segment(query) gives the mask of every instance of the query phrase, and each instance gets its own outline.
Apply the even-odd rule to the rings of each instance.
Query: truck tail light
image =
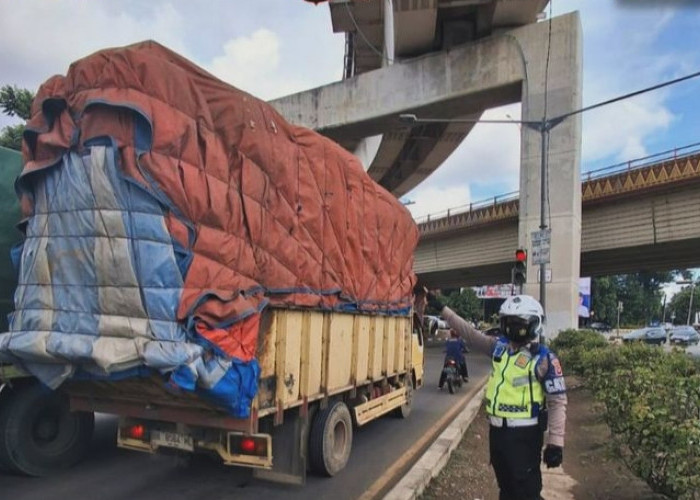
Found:
[[[248,455],[262,457],[266,457],[268,454],[268,440],[267,436],[236,435],[232,434],[230,436],[230,451],[232,454],[243,455]]]
[[[146,427],[142,424],[135,424],[126,427],[122,429],[122,435],[128,438],[138,440],[145,440],[146,436]]]

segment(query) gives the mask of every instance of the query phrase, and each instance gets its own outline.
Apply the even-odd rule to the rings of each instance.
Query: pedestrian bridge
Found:
[[[582,179],[581,276],[587,276],[700,267],[700,143],[585,174]],[[415,256],[415,269],[421,280],[431,287],[456,287],[510,282],[510,272],[518,242],[519,201],[516,192],[489,201],[461,207],[419,219],[420,240]],[[536,281],[537,275],[531,275],[528,281]],[[552,241],[558,237],[553,231]]]

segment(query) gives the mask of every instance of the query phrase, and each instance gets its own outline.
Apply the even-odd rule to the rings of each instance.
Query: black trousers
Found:
[[[542,487],[542,478],[540,468],[543,433],[539,425],[525,427],[500,427],[490,426],[489,440],[491,464],[494,470],[500,491],[499,500],[539,500]]]

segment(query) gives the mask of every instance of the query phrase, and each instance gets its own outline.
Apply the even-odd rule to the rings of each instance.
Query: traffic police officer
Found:
[[[543,332],[544,313],[540,303],[530,296],[522,295],[508,297],[499,311],[501,336],[489,337],[473,327],[449,308],[443,305],[432,293],[427,292],[428,303],[440,312],[444,320],[465,339],[470,347],[491,357],[492,367],[486,390],[486,410],[490,424],[489,442],[491,463],[499,486],[501,500],[539,500],[542,487],[540,465],[545,428],[548,428],[543,459],[548,468],[562,465],[567,397],[561,365],[556,355],[538,341]]]

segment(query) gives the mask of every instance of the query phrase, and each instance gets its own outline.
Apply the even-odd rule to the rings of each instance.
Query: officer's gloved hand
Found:
[[[547,468],[553,468],[557,467],[561,465],[563,460],[563,448],[559,446],[548,444],[544,450],[543,461],[546,464]]]
[[[426,290],[426,296],[428,303],[431,307],[435,309],[439,312],[441,312],[444,307],[445,307],[437,298],[433,293],[427,290],[427,287]]]

